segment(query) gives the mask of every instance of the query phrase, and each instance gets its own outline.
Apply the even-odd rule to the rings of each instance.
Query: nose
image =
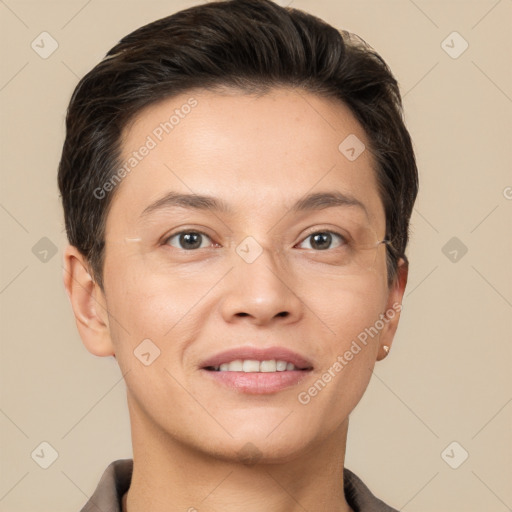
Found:
[[[303,316],[304,308],[293,274],[285,271],[286,265],[281,262],[274,252],[264,249],[255,261],[249,263],[235,254],[233,259],[234,267],[228,275],[224,290],[224,296],[221,302],[221,312],[225,321],[229,323],[245,321],[259,326],[268,325],[273,323],[286,324],[297,322]]]

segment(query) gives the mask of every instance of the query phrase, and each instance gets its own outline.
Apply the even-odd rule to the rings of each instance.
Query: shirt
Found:
[[[128,491],[131,481],[133,466],[133,459],[122,459],[113,462],[106,468],[94,493],[80,512],[122,512],[122,497]],[[399,512],[395,509],[390,507],[374,496],[362,480],[349,470],[344,467],[344,490],[346,499],[350,507],[356,512]]]

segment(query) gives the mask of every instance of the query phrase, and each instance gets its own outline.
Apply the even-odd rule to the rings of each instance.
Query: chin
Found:
[[[282,432],[273,439],[274,434],[262,433],[248,433],[242,434],[233,432],[233,439],[225,436],[221,439],[209,438],[213,440],[210,445],[199,447],[200,450],[206,452],[214,458],[228,462],[241,463],[248,466],[259,464],[280,464],[292,461],[305,452],[311,443],[302,431],[298,436],[295,428],[295,436],[288,430]]]

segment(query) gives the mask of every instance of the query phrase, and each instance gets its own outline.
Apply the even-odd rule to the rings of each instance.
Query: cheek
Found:
[[[324,331],[322,343],[322,367],[318,374],[319,381],[317,388],[322,389],[322,398],[318,399],[314,398],[318,406],[331,408],[343,417],[353,409],[363,394],[370,380],[378,350],[379,330],[375,328],[379,321],[379,315],[384,312],[386,301],[386,284],[379,278],[371,276],[367,279],[355,279],[349,283],[347,277],[344,285],[340,282],[326,288],[318,296],[316,307],[324,324],[330,328]],[[307,394],[316,396],[314,390],[305,390]],[[323,392],[323,385],[331,391]],[[334,414],[333,420],[338,415]]]
[[[165,360],[172,361],[172,365],[178,365],[183,351],[189,340],[199,337],[201,329],[208,316],[203,312],[209,301],[205,298],[223,273],[199,268],[193,272],[178,271],[170,268],[155,268],[154,264],[149,265],[140,257],[120,257],[116,260],[111,252],[111,258],[105,260],[105,289],[110,318],[110,332],[116,351],[116,356],[120,365],[124,364],[124,370],[133,366],[133,353],[144,340],[150,339],[162,353],[161,361]],[[124,262],[116,265],[116,261]]]
[[[379,275],[375,274],[362,277],[345,277],[336,281],[332,280],[324,283],[323,287],[315,293],[310,295],[311,299],[315,301],[318,315],[329,328],[332,340],[337,339],[340,344],[334,343],[337,349],[343,349],[347,342],[358,337],[361,332],[375,324],[385,307],[387,297],[385,280]]]
[[[163,339],[171,337],[177,325],[187,314],[197,299],[197,295],[189,284],[185,286],[177,286],[169,280],[145,278],[146,276],[140,274],[136,276],[128,276],[105,283],[109,310],[112,320],[110,327],[111,332],[118,342],[121,338],[125,344],[128,338],[132,343],[140,343],[143,339],[150,338],[160,345]],[[118,349],[125,349],[119,345]]]

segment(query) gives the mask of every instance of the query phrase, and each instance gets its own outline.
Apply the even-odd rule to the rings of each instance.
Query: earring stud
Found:
[[[387,355],[389,353],[390,347],[386,345],[383,345],[383,348]]]

